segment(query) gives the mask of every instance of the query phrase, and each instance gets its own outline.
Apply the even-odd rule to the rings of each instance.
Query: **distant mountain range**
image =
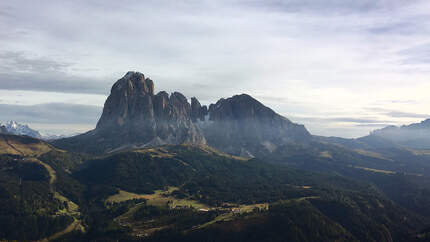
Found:
[[[380,129],[376,130],[371,133],[372,136],[377,136],[391,141],[407,147],[421,149],[430,149],[430,119],[427,119],[419,123],[416,123],[408,125],[404,125],[399,127],[397,126],[390,126]]]
[[[4,123],[0,123],[0,134],[7,134],[22,135],[45,140],[50,141],[63,138],[65,138],[78,134],[64,135],[60,135],[45,133],[41,133],[40,131],[30,128],[29,125],[16,122],[17,121],[8,121]]]
[[[14,121],[9,121],[5,123],[0,123],[0,126],[2,126],[4,131],[5,131],[10,134],[20,135],[24,135],[29,136],[35,138],[41,139],[43,137],[42,136],[39,131],[37,131],[31,128],[27,125],[25,124],[21,124]]]

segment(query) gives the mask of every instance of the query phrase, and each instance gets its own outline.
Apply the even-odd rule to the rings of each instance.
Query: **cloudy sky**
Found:
[[[171,0],[120,1],[114,0],[38,1],[2,0],[0,4],[0,121],[11,120],[27,123],[32,127],[49,133],[66,133],[81,132],[94,128],[112,84],[130,70],[140,71],[155,81],[155,90],[179,91],[188,97],[195,96],[206,105],[220,98],[242,93],[250,94],[279,113],[298,123],[303,123],[313,134],[352,137],[366,135],[370,130],[392,124],[398,125],[421,121],[430,115],[430,0],[335,0],[187,1]]]

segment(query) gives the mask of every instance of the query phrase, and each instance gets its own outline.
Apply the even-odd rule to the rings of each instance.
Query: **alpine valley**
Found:
[[[6,126],[0,126],[0,241],[241,241],[430,241],[430,120],[401,127],[387,127],[357,139],[315,136],[309,133],[304,126],[293,122],[246,94],[221,99],[214,104],[203,107],[195,96],[189,100],[180,93],[155,92],[154,82],[139,72],[129,72],[114,84],[95,129],[81,135],[49,141],[25,133],[18,135]]]

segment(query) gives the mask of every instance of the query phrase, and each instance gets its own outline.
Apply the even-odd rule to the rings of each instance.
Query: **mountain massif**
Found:
[[[202,106],[196,98],[192,98],[190,104],[185,96],[178,92],[170,94],[163,91],[154,94],[154,82],[139,72],[128,72],[125,76],[117,81],[113,86],[110,94],[105,103],[102,115],[95,129],[84,134],[70,138],[58,140],[55,145],[73,150],[85,151],[89,153],[103,153],[132,148],[154,147],[167,144],[187,144],[198,145],[207,144],[230,154],[252,157],[261,154],[270,153],[280,145],[287,143],[308,142],[311,136],[304,126],[296,124],[276,113],[247,94],[237,95],[227,99],[220,99],[216,104],[212,104],[208,107]]]

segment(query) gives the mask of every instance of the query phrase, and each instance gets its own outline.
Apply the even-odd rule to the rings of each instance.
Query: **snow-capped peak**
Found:
[[[8,133],[18,135],[25,135],[36,138],[42,138],[41,134],[37,131],[33,129],[31,129],[28,125],[24,124],[21,124],[15,121],[9,121],[5,123],[0,123],[0,126],[4,126],[6,129]]]

